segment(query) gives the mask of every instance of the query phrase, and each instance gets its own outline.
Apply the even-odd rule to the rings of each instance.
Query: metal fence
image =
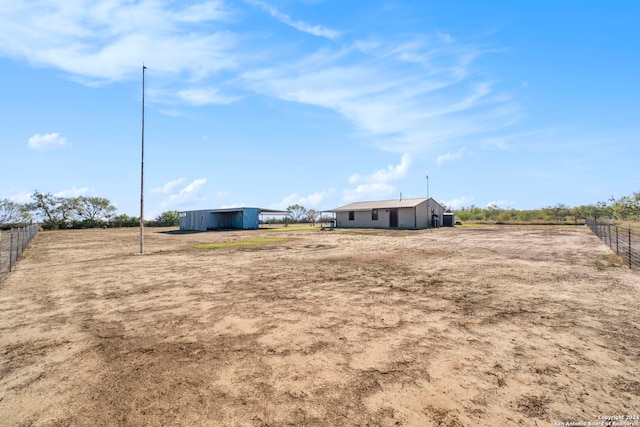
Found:
[[[0,231],[0,284],[4,281],[13,268],[31,240],[37,232],[39,227],[36,223],[33,225],[16,228],[6,231]]]
[[[622,258],[626,265],[631,269],[640,270],[640,228],[634,228],[630,225],[626,226],[604,221],[587,220],[587,226],[606,244],[618,255]]]

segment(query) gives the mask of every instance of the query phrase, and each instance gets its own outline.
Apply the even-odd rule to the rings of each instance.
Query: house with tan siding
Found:
[[[355,202],[330,210],[336,215],[336,227],[351,228],[386,228],[419,229],[440,227],[443,225],[444,207],[431,198],[413,198],[409,199]]]

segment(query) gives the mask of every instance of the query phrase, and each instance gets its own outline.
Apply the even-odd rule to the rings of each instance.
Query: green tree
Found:
[[[487,220],[497,220],[498,216],[502,213],[504,209],[503,209],[499,206],[496,204],[489,204],[485,210],[486,213],[485,216]]]
[[[287,211],[291,212],[292,218],[295,222],[299,222],[306,216],[308,211],[305,207],[298,204],[296,204],[288,206]]]
[[[56,196],[49,193],[42,193],[36,190],[31,196],[32,202],[26,205],[26,209],[34,213],[37,218],[41,219],[43,228],[48,229],[56,229],[70,227],[76,227],[87,228],[104,226],[106,221],[112,218],[116,214],[116,209],[107,198],[79,196],[79,197],[68,198]]]
[[[612,207],[611,205],[612,214],[616,219],[623,220],[629,220],[640,219],[640,192],[634,192],[632,196],[625,196],[618,199],[611,197]]]
[[[116,209],[107,198],[79,196],[70,200],[79,219],[93,221],[103,221],[111,219],[116,214]]]
[[[30,211],[34,211],[43,221],[43,227],[49,229],[57,229],[65,225],[67,221],[73,218],[73,213],[74,207],[72,202],[68,199],[52,195],[51,193],[41,193],[36,190],[31,196],[32,202],[27,205]]]
[[[171,211],[166,211],[162,213],[153,220],[159,226],[175,226],[179,225],[179,213],[175,209]]]
[[[520,221],[524,222],[528,222],[532,220],[533,216],[531,212],[531,211],[526,210],[522,210],[517,212],[517,219]]]
[[[601,202],[597,202],[594,208],[594,218],[598,219],[607,219],[612,217],[613,216],[613,212],[612,207],[607,204],[606,202],[600,201]]]
[[[26,206],[22,204],[6,199],[0,200],[0,226],[17,225],[29,222],[32,218]]]
[[[320,213],[317,211],[313,209],[311,209],[307,211],[306,216],[307,220],[311,223],[315,225],[315,223]]]
[[[134,217],[130,217],[126,214],[114,215],[110,220],[110,223],[115,227],[128,227],[139,226],[139,218]]]
[[[560,203],[553,206],[551,206],[547,208],[550,213],[555,221],[562,221],[566,220],[566,219],[569,214],[569,207],[564,204]]]
[[[463,221],[467,221],[472,219],[472,212],[466,208],[462,208],[456,211],[456,215],[459,220]]]
[[[512,218],[511,213],[508,211],[504,210],[497,215],[496,220],[499,223],[505,223],[511,220]]]

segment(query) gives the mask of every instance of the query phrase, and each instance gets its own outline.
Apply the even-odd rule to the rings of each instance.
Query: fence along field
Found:
[[[137,256],[139,232],[136,228],[42,232],[29,244],[29,251],[0,290],[0,402],[1,425],[391,425],[452,426],[495,425],[544,426],[577,421],[596,422],[601,414],[636,414],[640,392],[640,298],[640,275],[608,262],[612,252],[584,227],[492,226],[415,231],[373,230],[336,230],[327,233],[311,227],[277,233],[256,230],[215,233],[176,233],[171,230],[147,231],[145,256]],[[269,243],[261,245],[229,245],[261,236]]]
[[[587,220],[587,225],[603,242],[609,246],[611,250],[621,257],[627,266],[631,269],[636,270],[640,270],[640,229],[636,228],[634,229],[631,225],[625,226],[605,221],[601,221]]]
[[[0,231],[0,283],[2,283],[11,271],[31,240],[38,231],[38,224],[16,228],[7,231]]]

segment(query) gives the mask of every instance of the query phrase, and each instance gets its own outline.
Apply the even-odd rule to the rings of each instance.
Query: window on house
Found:
[[[349,221],[353,221],[354,219],[354,211],[349,211]]]
[[[372,220],[377,221],[378,219],[378,209],[373,209],[372,212]]]

